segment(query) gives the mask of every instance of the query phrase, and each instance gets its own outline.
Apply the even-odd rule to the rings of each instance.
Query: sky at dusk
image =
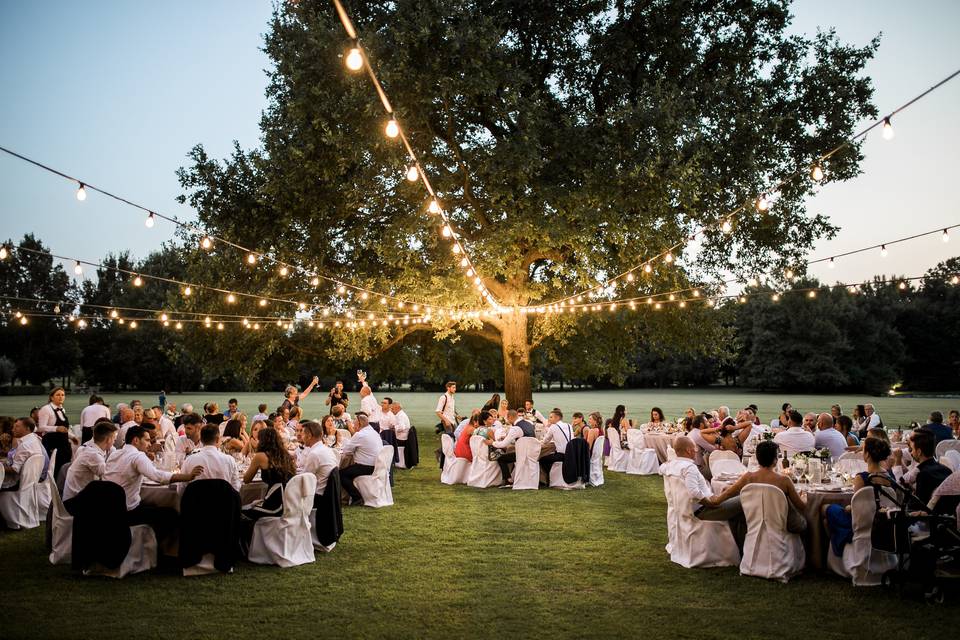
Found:
[[[246,0],[164,1],[97,0],[88,2],[0,2],[0,144],[163,213],[190,220],[192,212],[174,200],[181,193],[175,172],[195,144],[202,143],[214,158],[229,155],[234,139],[247,149],[257,145],[269,62],[260,49],[272,10],[270,2]],[[864,146],[863,175],[853,181],[825,186],[810,202],[811,213],[824,213],[841,229],[834,240],[820,242],[808,257],[816,258],[960,222],[960,200],[954,192],[960,165],[959,77],[893,120],[896,134],[891,142],[872,134]],[[949,0],[910,3],[860,0],[805,0],[794,3],[792,32],[812,34],[819,28],[835,28],[842,41],[859,46],[882,33],[880,50],[865,70],[875,83],[875,105],[885,114],[960,67],[960,2]],[[93,193],[81,204],[74,198],[74,185],[0,153],[0,238],[18,240],[26,231],[36,234],[53,252],[94,261],[111,251],[128,249],[139,258],[174,236],[173,225],[162,222],[147,230],[142,213]],[[920,275],[941,260],[960,254],[960,228],[948,244],[937,235],[892,247],[886,259],[878,251],[838,260],[835,270],[822,265],[810,271],[828,282],[861,280],[876,274]]]

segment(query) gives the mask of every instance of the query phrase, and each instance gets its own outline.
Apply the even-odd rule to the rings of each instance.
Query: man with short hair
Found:
[[[865,413],[869,420],[867,428],[879,427],[882,428],[883,426],[882,418],[875,411],[875,406],[869,403],[864,405]]]
[[[775,435],[774,442],[784,449],[787,455],[792,457],[795,454],[801,452],[809,452],[815,450],[815,435],[801,426],[803,418],[795,409],[788,412],[788,429]]]
[[[183,423],[184,435],[179,437],[176,442],[175,450],[175,454],[178,465],[182,466],[186,457],[195,449],[199,447],[200,439],[200,432],[203,425],[203,419],[199,414],[194,413],[184,416]]]
[[[12,450],[12,457],[5,458],[3,464],[5,473],[3,483],[3,490],[15,490],[19,488],[19,475],[25,462],[34,455],[43,455],[44,463],[40,478],[45,478],[49,464],[49,457],[40,437],[36,432],[36,424],[34,420],[28,417],[17,419],[14,423],[12,433],[13,437],[18,439],[18,446]]]
[[[307,421],[302,424],[301,438],[305,449],[298,466],[298,471],[304,473],[313,473],[317,479],[315,504],[325,492],[329,476],[332,470],[338,467],[337,456],[333,449],[323,443],[323,430],[320,423],[313,421]]]
[[[547,419],[538,410],[534,408],[534,402],[528,399],[524,403],[524,407],[523,418],[529,422],[543,424],[547,423]]]
[[[341,380],[337,380],[334,387],[330,391],[326,400],[325,401],[325,405],[330,405],[330,412],[332,415],[334,407],[338,406],[342,406],[344,411],[345,411],[349,403],[348,393],[344,391],[344,384]]]
[[[815,433],[816,429],[817,418],[817,414],[813,412],[807,412],[803,417],[802,426],[805,430],[811,433]]]
[[[68,512],[73,513],[71,509],[71,499],[81,492],[90,482],[101,479],[105,472],[107,460],[111,452],[115,451],[113,445],[117,428],[110,418],[106,417],[99,420],[92,429],[92,439],[88,441],[79,447],[67,473],[62,497],[64,505]]]
[[[832,415],[828,413],[820,413],[817,419],[817,432],[815,436],[815,448],[829,448],[831,458],[836,461],[846,452],[847,442],[843,434],[835,428],[835,423]]]
[[[258,404],[258,413],[254,415],[251,419],[251,425],[256,422],[260,421],[267,422],[268,418],[267,410],[269,406],[265,403]]]
[[[396,436],[398,441],[398,446],[405,446],[401,443],[406,442],[411,426],[411,422],[409,417],[402,407],[401,403],[397,401],[393,401],[390,412],[394,415]]]
[[[575,437],[580,437],[583,428],[587,426],[584,420],[583,412],[573,412],[572,417],[571,425]]]
[[[929,430],[935,435],[936,444],[944,440],[954,439],[953,428],[943,424],[943,414],[939,411],[932,411],[929,418],[928,424],[923,427]]]
[[[396,417],[391,411],[391,407],[393,403],[392,397],[385,397],[380,403],[380,429],[381,431],[394,429],[396,425]]]
[[[929,502],[935,489],[952,473],[950,469],[934,459],[936,440],[935,434],[926,428],[921,428],[914,431],[909,441],[910,453],[916,465],[915,492],[920,501],[925,505]]]
[[[198,467],[202,470],[193,480],[216,479],[222,479],[229,483],[235,490],[239,491],[241,486],[241,478],[237,464],[233,457],[224,453],[219,450],[220,434],[219,424],[205,424],[200,430],[200,439],[201,445],[186,456],[181,466],[182,473],[190,474],[194,468]]]
[[[362,497],[354,483],[355,478],[364,475],[372,475],[377,458],[383,447],[383,443],[378,432],[368,424],[366,415],[362,412],[358,412],[356,417],[357,431],[342,446],[342,457],[352,456],[352,463],[340,470],[342,486],[351,498],[350,504],[362,504]]]
[[[80,414],[81,444],[90,440],[93,436],[93,428],[97,421],[103,418],[110,419],[111,415],[109,408],[105,406],[103,398],[96,394],[92,394],[89,399],[88,406],[83,409]]]
[[[559,408],[555,408],[549,413],[547,429],[541,444],[545,446],[552,443],[555,448],[555,452],[539,458],[540,469],[549,477],[550,471],[554,462],[563,462],[567,445],[574,436],[572,427],[562,421],[563,415]]]
[[[230,398],[228,401],[228,406],[227,411],[224,412],[224,419],[228,420],[236,416],[240,411],[238,407],[238,400],[235,398]]]
[[[120,449],[124,446],[126,431],[130,428],[137,425],[135,419],[135,413],[133,408],[122,404],[119,413],[120,421],[120,425],[116,435],[116,439],[114,444],[115,448]]]
[[[440,421],[437,430],[438,435],[444,431],[452,435],[458,419],[455,408],[456,381],[448,381],[445,386],[447,391],[439,398],[435,412]]]
[[[173,421],[159,406],[152,407],[153,415],[155,418],[154,422],[158,427],[158,436],[161,441],[172,450],[174,446],[177,435],[177,431]]]
[[[730,410],[728,406],[722,405],[718,407],[717,414],[717,419],[722,423],[726,418],[730,416]]]

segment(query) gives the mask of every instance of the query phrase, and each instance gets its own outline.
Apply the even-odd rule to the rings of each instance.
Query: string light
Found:
[[[213,240],[208,236],[203,236],[200,242],[201,249],[208,250],[213,246]]]
[[[177,330],[181,330],[183,327],[183,323],[178,321],[175,325],[175,327]]]
[[[73,270],[76,276],[82,276],[83,274],[83,269],[81,263],[78,261],[76,261]]]
[[[280,268],[279,272],[282,277],[287,277],[289,273],[289,271],[288,267],[284,265]]]
[[[648,274],[652,272],[652,266],[648,263],[644,265],[644,272]]]
[[[319,286],[320,281],[318,277],[314,277],[310,280],[310,284],[313,286]]]
[[[189,297],[192,293],[192,287],[188,285],[189,286],[184,287],[183,292],[183,294],[187,297]]]
[[[808,292],[808,297],[812,299],[816,297],[816,291],[811,290],[811,291]]]
[[[428,205],[428,212],[435,215],[440,213],[441,209],[437,200],[433,198]]]
[[[80,182],[76,195],[77,200],[82,202],[86,200],[87,195],[84,183]]]
[[[145,226],[148,228],[153,228],[155,224],[155,215],[153,212],[149,212],[149,214],[145,220]]]
[[[9,253],[6,247],[7,246],[0,246],[0,260],[4,260],[8,257]]]
[[[831,257],[828,262],[828,267],[832,269],[835,268],[835,261],[833,257]]]
[[[633,282],[635,278],[633,273],[631,272],[627,274],[626,278],[628,282]]]
[[[452,235],[452,230],[449,225],[444,225],[441,230],[441,233],[444,238],[450,238]]]
[[[419,177],[419,173],[418,169],[416,165],[410,165],[406,171],[406,179],[410,182],[416,182]]]
[[[794,278],[794,274],[793,270],[788,268],[785,273],[785,276],[787,280],[791,280]]]
[[[119,314],[117,310],[112,310],[109,315],[110,315],[110,317],[114,319],[118,318]]]
[[[881,257],[887,257],[888,253],[888,251],[885,244],[881,246],[881,252],[880,250]]]
[[[461,252],[461,248],[459,244],[454,244],[452,247],[452,252],[455,254],[460,254]]]
[[[138,275],[137,274],[133,280],[133,286],[138,287],[142,286],[143,282],[142,278]]]
[[[392,139],[397,137],[400,132],[399,125],[395,119],[391,118],[388,122],[385,128],[385,132],[386,136]]]
[[[258,260],[257,255],[253,253],[249,253],[246,258],[246,262],[251,265],[255,265],[256,264]]]
[[[168,319],[168,315],[165,313],[164,313],[160,315],[161,321],[167,321]]]
[[[346,288],[344,285],[340,284],[337,288],[337,293],[341,295],[345,294],[346,292]]]
[[[234,294],[231,293],[227,295],[226,299],[229,304],[232,304],[236,302],[236,298]]]
[[[943,242],[945,243],[949,242],[950,238],[949,233],[947,229],[944,229],[941,237]]]
[[[359,47],[355,47],[350,49],[345,59],[345,63],[348,69],[352,71],[359,71],[363,66],[363,56]]]
[[[21,318],[20,316],[20,323],[21,325],[25,325],[28,324],[28,320],[26,316],[22,316]]]
[[[723,233],[727,234],[731,233],[732,229],[732,226],[729,220],[724,220],[722,224],[721,225],[721,229]]]
[[[894,130],[892,126],[890,116],[883,118],[882,135],[885,140],[889,140],[893,139],[895,134]]]
[[[129,326],[131,330],[135,329],[138,327],[138,323],[136,320],[132,320]]]
[[[819,164],[814,164],[811,170],[811,179],[815,181],[815,182],[819,182],[823,180],[824,174],[823,170]]]
[[[756,207],[758,211],[763,212],[767,211],[769,207],[769,202],[766,195],[761,195],[759,199],[758,199],[756,203]]]
[[[665,256],[664,258],[665,262],[669,263],[673,263],[674,258],[672,253],[668,252]]]

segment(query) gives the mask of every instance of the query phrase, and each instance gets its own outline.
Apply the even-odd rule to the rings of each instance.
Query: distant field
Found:
[[[659,406],[670,419],[677,418],[688,406],[700,410],[726,405],[734,409],[753,403],[759,406],[761,419],[768,422],[775,417],[784,401],[789,401],[800,411],[828,411],[831,404],[840,403],[845,413],[850,414],[855,404],[873,402],[887,426],[907,425],[912,421],[925,422],[931,410],[947,411],[960,406],[960,397],[885,397],[764,393],[735,389],[712,388],[699,390],[645,390],[544,392],[535,395],[536,406],[545,414],[551,407],[559,407],[567,416],[574,411],[588,412],[599,411],[605,417],[612,415],[615,405],[624,404],[630,417],[646,421],[652,406]],[[217,401],[223,411],[229,398],[237,397],[241,409],[249,415],[256,413],[258,403],[267,403],[270,412],[283,401],[280,393],[186,393],[168,395],[168,402],[193,404],[196,411],[200,411],[204,402]],[[440,393],[385,392],[374,389],[378,400],[387,394],[402,403],[415,426],[428,427],[438,422],[433,414]],[[46,396],[0,397],[0,415],[25,415],[31,408],[46,403]],[[105,394],[105,400],[112,405],[138,398],[148,407],[158,402],[156,392],[136,392],[121,395]],[[484,393],[458,393],[457,398],[458,413],[465,414],[472,408],[481,406],[490,396]],[[326,390],[307,397],[303,404],[307,417],[319,417],[327,412],[324,402]],[[87,396],[72,394],[67,396],[66,405],[71,422],[78,421],[80,410],[87,404]],[[359,395],[351,392],[351,413],[359,404]]]

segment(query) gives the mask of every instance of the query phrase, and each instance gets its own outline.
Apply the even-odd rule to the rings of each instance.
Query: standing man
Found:
[[[111,416],[109,408],[105,406],[104,401],[100,396],[94,394],[90,396],[88,406],[81,411],[80,419],[81,435],[81,444],[85,443],[93,437],[93,428],[97,421],[103,418],[110,419]]]
[[[344,390],[343,381],[337,380],[333,389],[331,389],[325,402],[330,408],[330,413],[332,414],[334,406],[339,405],[343,406],[345,412],[349,402],[348,394]]]
[[[381,428],[382,411],[381,406],[373,395],[372,390],[366,380],[366,373],[358,370],[358,380],[361,384],[360,392],[361,400],[361,411],[366,413],[370,425],[378,434]]]
[[[438,434],[446,432],[452,436],[458,419],[455,409],[455,397],[457,383],[449,380],[446,384],[446,392],[439,398],[435,413],[440,420],[436,430]]]

